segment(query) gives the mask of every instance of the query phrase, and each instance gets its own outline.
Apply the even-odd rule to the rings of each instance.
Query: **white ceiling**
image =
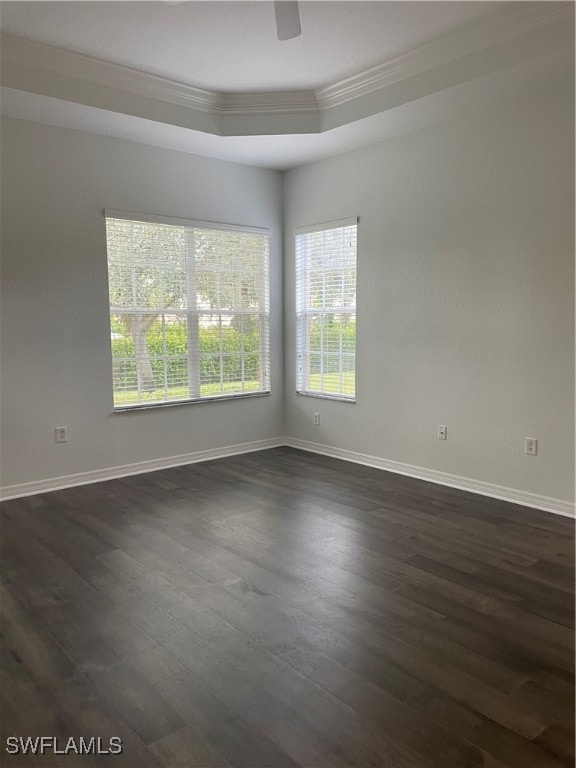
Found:
[[[277,41],[272,2],[210,1],[201,2],[11,2],[0,2],[2,41],[2,114],[12,117],[97,133],[208,156],[282,170],[443,121],[454,115],[484,109],[496,98],[508,98],[533,84],[574,75],[574,4],[570,2],[469,2],[465,0],[408,2],[299,1],[303,34],[293,41]]]
[[[208,90],[234,92],[317,89],[366,69],[417,47],[504,6],[501,2],[336,2],[300,0],[302,35],[294,40],[277,41],[273,3],[266,0],[251,2],[236,1],[230,2],[57,2],[1,2],[1,24],[3,32],[75,51]]]
[[[531,62],[507,69],[504,74],[497,72],[469,83],[453,87],[324,133],[291,135],[247,136],[217,136],[187,129],[10,89],[3,89],[2,110],[5,114],[27,120],[135,141],[141,143],[277,170],[285,170],[401,135],[463,115],[472,115],[479,110],[487,108],[497,100],[509,98],[511,93],[522,94],[525,88],[548,83],[560,74],[571,71],[561,53],[548,58],[545,67],[541,61]]]

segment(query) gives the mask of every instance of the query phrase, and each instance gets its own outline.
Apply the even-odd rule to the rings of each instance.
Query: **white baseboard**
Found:
[[[494,498],[572,518],[576,516],[575,504],[571,502],[477,480],[360,453],[290,437],[286,437],[285,442],[287,446],[373,467],[400,474]]]
[[[218,448],[184,454],[161,459],[156,459],[69,475],[37,481],[0,487],[0,500],[7,500],[32,495],[139,474],[220,458],[272,448],[279,447],[285,445],[285,439],[280,437],[260,440]]]
[[[289,437],[278,437],[195,452],[159,459],[151,460],[25,483],[0,487],[0,500],[6,500],[129,476],[148,472],[277,447],[287,446],[401,474],[439,484],[569,517],[576,517],[575,503],[451,474],[330,446]]]

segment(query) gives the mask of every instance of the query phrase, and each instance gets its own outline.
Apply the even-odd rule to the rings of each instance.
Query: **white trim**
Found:
[[[430,482],[513,503],[572,518],[576,517],[576,510],[574,502],[558,499],[482,481],[373,456],[313,442],[287,437],[284,442],[287,446],[344,460],[416,478]]]
[[[32,67],[60,75],[148,98],[157,99],[174,105],[211,113],[217,108],[221,98],[220,94],[190,85],[76,52],[25,38],[3,33],[1,37],[2,43],[2,56],[4,60],[28,68]]]
[[[320,110],[324,111],[408,79],[414,76],[457,61],[465,57],[522,35],[526,35],[572,12],[572,3],[548,2],[543,10],[538,3],[537,9],[516,7],[501,13],[491,14],[487,20],[476,21],[450,34],[439,37],[430,42],[359,73],[317,90],[316,97]]]
[[[109,209],[104,209],[104,216],[107,218],[132,221],[137,221],[147,223],[155,223],[186,227],[198,229],[206,229],[222,231],[237,231],[242,233],[267,235],[270,236],[271,229],[218,222],[213,222],[171,217],[161,215],[124,211]]]
[[[376,468],[442,485],[572,518],[576,516],[575,504],[571,502],[438,471],[420,467],[291,437],[277,437],[174,456],[162,459],[156,459],[31,482],[0,487],[0,501],[55,491],[174,467],[274,448],[286,446]]]
[[[160,459],[155,459],[129,464],[41,480],[7,486],[0,488],[0,501],[43,493],[135,475],[195,463],[278,447],[285,445],[285,440],[281,438],[270,438],[260,440],[189,453]]]
[[[522,35],[526,35],[571,13],[573,4],[569,2],[546,2],[544,9],[539,2],[535,8],[515,7],[491,14],[487,19],[473,22],[464,27],[380,64],[317,90],[229,93],[212,91],[66,49],[6,33],[2,34],[2,55],[4,59],[20,66],[31,67],[126,92],[209,113],[224,114],[240,114],[282,112],[313,112],[322,111],[370,93],[413,76]]]
[[[233,115],[263,114],[304,113],[318,113],[318,103],[314,91],[299,91],[270,92],[256,93],[222,93],[214,109],[215,113]]]
[[[279,112],[318,112],[318,104],[314,90],[226,93],[203,89],[184,83],[70,50],[9,34],[2,33],[2,54],[4,59],[21,66],[31,67],[136,95],[159,100],[175,105],[210,113],[225,114],[241,114]]]
[[[2,83],[7,87],[174,125],[218,136],[272,135],[321,133],[391,108],[414,98],[409,86],[412,78],[430,73],[425,91],[430,94],[476,77],[497,59],[493,53],[497,46],[510,46],[510,57],[499,68],[572,45],[574,35],[569,33],[574,11],[573,2],[547,2],[543,3],[510,3],[513,7],[498,10],[453,32],[354,75],[314,91],[308,90],[233,93],[212,91],[99,59],[83,54],[8,34],[2,34]],[[533,34],[548,26],[560,39],[545,41],[543,49],[534,50]],[[137,105],[117,107],[120,93],[141,98]],[[251,122],[247,128],[242,119],[265,118],[265,130],[256,130]],[[346,115],[335,115],[333,108],[355,101]],[[387,89],[394,91],[391,104],[385,104]],[[408,91],[399,96],[398,86],[406,82]],[[84,96],[78,97],[78,83],[84,84]],[[469,70],[472,56],[477,65]],[[421,86],[418,97],[425,95]],[[374,102],[373,94],[382,95]],[[168,103],[174,110],[165,109]]]
[[[319,399],[331,400],[339,402],[343,402],[353,404],[357,403],[355,395],[340,395],[330,394],[322,392],[302,390],[296,390],[295,395],[299,396],[316,398]]]
[[[344,219],[308,225],[308,226],[299,227],[294,229],[294,236],[311,233],[313,232],[329,230],[347,227],[350,226],[357,226],[360,217],[356,216]]]

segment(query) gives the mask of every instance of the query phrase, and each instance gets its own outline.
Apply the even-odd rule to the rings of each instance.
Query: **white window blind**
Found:
[[[297,367],[297,393],[355,400],[356,295],[357,218],[297,230],[295,240],[296,262]]]
[[[269,391],[269,238],[267,233],[252,229],[143,216],[106,211],[114,406],[119,409],[164,403],[236,396]]]

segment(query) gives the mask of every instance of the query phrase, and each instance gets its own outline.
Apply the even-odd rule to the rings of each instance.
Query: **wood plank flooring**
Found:
[[[246,768],[378,766],[384,768],[550,768],[574,765],[574,520],[287,448],[281,448],[5,502],[2,506],[2,659],[1,765]],[[5,737],[57,736],[60,748],[72,737],[122,738],[122,755],[8,755]]]

